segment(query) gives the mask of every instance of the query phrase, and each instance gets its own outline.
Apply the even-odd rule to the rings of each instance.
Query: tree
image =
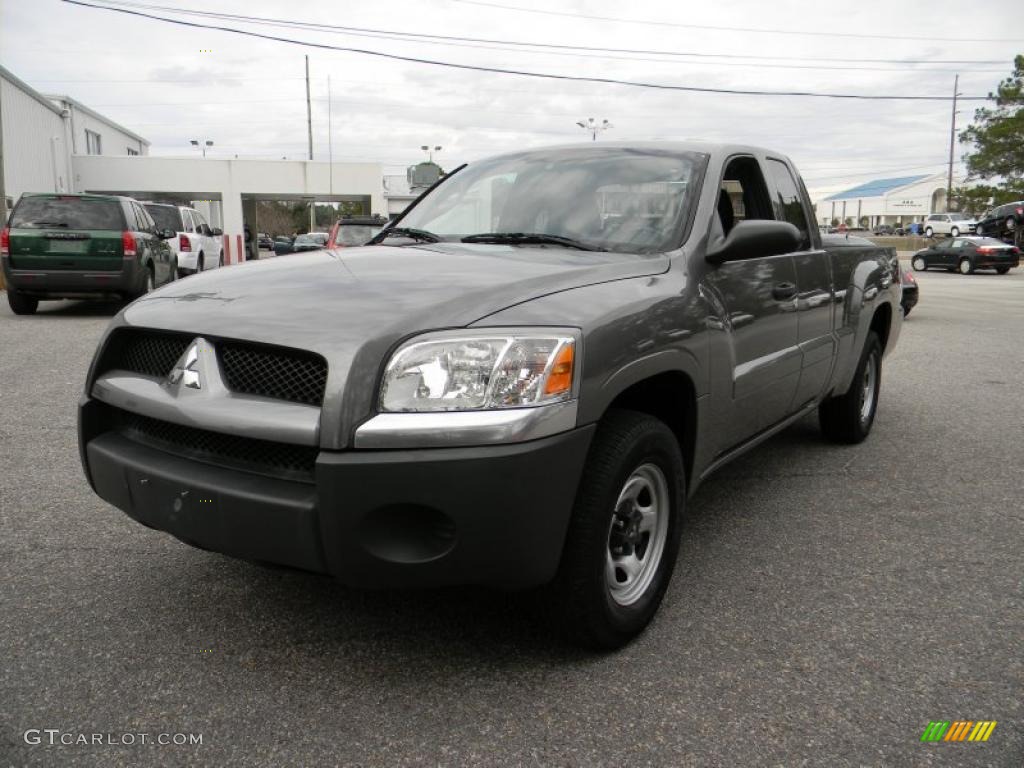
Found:
[[[959,187],[954,195],[960,203],[961,210],[977,213],[991,206],[1024,198],[1024,55],[1016,55],[1012,74],[999,84],[995,93],[990,93],[989,98],[996,106],[984,106],[976,109],[973,123],[959,135],[960,142],[971,147],[971,152],[965,156],[969,179],[990,182],[972,187]]]

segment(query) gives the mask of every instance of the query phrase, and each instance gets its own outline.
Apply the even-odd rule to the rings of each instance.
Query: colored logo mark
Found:
[[[977,742],[988,741],[998,721],[930,721],[920,739],[923,742],[951,741],[958,742],[966,741]]]

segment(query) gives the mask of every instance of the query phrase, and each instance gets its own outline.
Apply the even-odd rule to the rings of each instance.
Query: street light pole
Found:
[[[202,156],[205,160],[207,148],[214,146],[214,141],[206,139],[201,145],[200,140],[190,140],[190,144],[195,147],[201,149]]]
[[[593,141],[596,141],[598,133],[605,131],[614,126],[605,118],[600,124],[592,116],[585,121],[577,121],[576,125],[591,133]]]

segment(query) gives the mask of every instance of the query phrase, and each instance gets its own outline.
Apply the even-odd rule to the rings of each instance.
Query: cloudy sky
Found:
[[[302,158],[306,152],[304,54],[310,54],[315,158],[328,157],[328,75],[331,81],[334,160],[378,160],[397,170],[424,157],[420,145],[442,145],[438,159],[446,166],[514,148],[587,139],[575,121],[592,116],[613,122],[606,136],[620,140],[700,138],[756,143],[780,149],[795,159],[814,194],[881,177],[942,171],[948,154],[950,104],[945,101],[864,101],[670,91],[462,70],[254,38],[212,29],[193,28],[50,0],[0,0],[0,63],[41,91],[68,94],[150,139],[152,155],[190,154],[189,139],[213,139],[216,155]],[[409,57],[525,71],[708,88],[914,96],[949,96],[957,72],[964,96],[984,96],[1011,71],[1013,55],[1024,51],[1024,28],[1001,21],[1019,18],[1019,0],[810,3],[793,0],[699,3],[664,0],[392,0],[382,3],[192,0],[84,1],[323,45],[365,49]],[[447,36],[498,42],[400,40],[377,31]],[[288,23],[217,18],[208,14],[233,14]],[[509,45],[515,42],[578,47],[553,49]],[[968,120],[979,102],[966,101],[960,120]]]

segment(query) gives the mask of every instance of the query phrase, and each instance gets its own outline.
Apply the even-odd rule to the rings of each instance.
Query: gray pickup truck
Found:
[[[686,503],[704,477],[815,409],[827,437],[850,444],[866,438],[875,417],[883,357],[896,343],[902,323],[900,272],[893,250],[859,242],[822,245],[803,184],[787,157],[755,147],[697,143],[599,144],[524,151],[475,162],[449,173],[367,246],[315,252],[203,274],[159,289],[123,309],[105,334],[88,375],[79,418],[81,458],[94,491],[138,521],[203,549],[330,574],[353,586],[391,587],[481,584],[510,589],[540,587],[546,617],[576,641],[600,649],[620,646],[647,626],[667,588],[679,548]]]

